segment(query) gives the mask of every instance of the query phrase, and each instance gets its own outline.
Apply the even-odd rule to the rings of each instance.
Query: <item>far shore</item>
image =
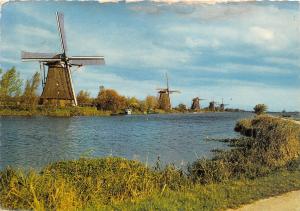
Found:
[[[123,111],[119,111],[115,112],[111,111],[98,110],[94,107],[68,107],[66,108],[42,108],[30,110],[22,109],[0,109],[0,116],[46,116],[61,117],[84,116],[117,116],[128,115]],[[196,111],[190,110],[180,111],[173,109],[169,111],[165,111],[160,109],[157,109],[149,112],[133,111],[131,115],[140,115],[163,114],[189,114],[210,113],[233,112],[251,112],[249,111],[245,111],[237,109],[230,109],[223,111],[214,111],[204,110]]]

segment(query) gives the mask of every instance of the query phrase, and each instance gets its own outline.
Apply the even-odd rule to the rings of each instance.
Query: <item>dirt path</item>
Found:
[[[246,205],[236,210],[237,211],[300,211],[300,191],[294,191],[278,196],[260,200],[255,202],[251,204]]]

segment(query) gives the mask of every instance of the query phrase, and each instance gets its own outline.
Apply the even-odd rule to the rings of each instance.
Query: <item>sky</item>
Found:
[[[91,92],[91,96],[96,96],[100,85],[115,89],[121,94],[127,96],[134,96],[141,99],[148,95],[157,95],[157,88],[165,87],[165,72],[169,75],[170,89],[180,90],[181,94],[175,93],[170,97],[174,107],[181,102],[190,106],[192,99],[197,96],[208,99],[201,104],[206,107],[210,100],[220,101],[223,99],[230,107],[251,110],[257,103],[266,103],[271,111],[300,111],[300,2],[239,2],[223,3],[183,2],[156,0],[158,1],[96,2],[70,2],[6,2],[1,9],[0,65],[5,70],[15,66],[24,80],[29,79],[39,68],[38,62],[22,62],[20,58],[21,50],[35,52],[60,53],[60,42],[56,22],[55,11],[64,12],[66,36],[69,56],[105,56],[106,66],[86,66],[80,69],[74,68],[72,74],[76,94],[81,89]]]

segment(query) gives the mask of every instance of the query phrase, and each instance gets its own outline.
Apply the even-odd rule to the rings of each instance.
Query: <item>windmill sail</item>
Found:
[[[52,53],[43,53],[29,52],[21,51],[21,59],[24,61],[59,61],[61,60],[59,56],[59,55]]]
[[[66,54],[67,50],[66,38],[65,34],[64,25],[64,15],[61,13],[57,12],[56,15],[57,13],[57,22],[60,38],[61,42],[61,46],[63,54]]]
[[[69,57],[69,61],[71,65],[80,65],[78,66],[87,65],[101,65],[105,64],[105,62],[104,57],[100,56],[99,57],[95,56],[94,57],[82,56],[77,56],[79,57],[72,56],[74,57]]]

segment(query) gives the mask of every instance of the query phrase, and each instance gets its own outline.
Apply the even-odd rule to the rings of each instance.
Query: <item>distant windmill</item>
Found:
[[[223,97],[222,99],[222,103],[220,105],[220,111],[224,111],[225,110],[225,106],[230,105],[228,104],[224,104]]]
[[[198,111],[200,111],[201,107],[200,105],[200,101],[205,100],[207,99],[202,99],[198,97],[194,97],[196,98],[193,98],[191,108],[191,110]]]
[[[72,81],[71,72],[71,66],[76,66],[80,67],[84,65],[100,65],[105,63],[103,56],[67,56],[67,51],[66,38],[64,30],[64,17],[62,13],[56,12],[57,22],[58,28],[61,44],[62,52],[57,54],[53,53],[34,53],[21,51],[21,55],[22,61],[38,61],[40,64],[41,71],[43,71],[43,80],[42,78],[43,89],[41,97],[42,103],[55,103],[71,105],[77,106],[77,101]],[[46,78],[45,66],[48,66],[47,76]]]
[[[176,90],[171,90],[169,89],[169,85],[168,76],[166,72],[166,78],[167,88],[160,88],[156,90],[158,90],[159,98],[158,102],[159,104],[159,108],[165,110],[171,110],[172,106],[171,108],[170,94],[175,93],[180,93],[180,91]]]
[[[218,103],[213,100],[209,102],[209,107],[208,107],[210,111],[216,111],[216,106]]]

